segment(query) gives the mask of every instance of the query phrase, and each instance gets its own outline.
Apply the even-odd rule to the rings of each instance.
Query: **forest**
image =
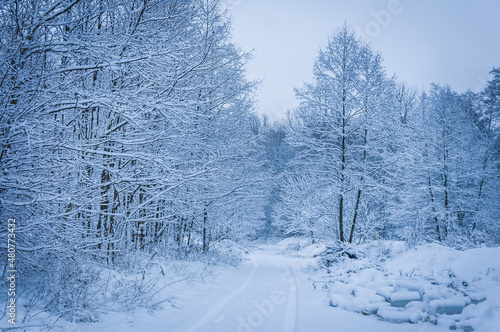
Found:
[[[11,0],[0,3],[0,238],[3,298],[7,293],[8,257],[9,220],[15,219],[15,257],[17,284],[28,309],[42,306],[44,311],[69,319],[92,320],[92,303],[145,301],[155,294],[155,285],[129,285],[115,298],[102,299],[93,287],[105,271],[124,271],[159,256],[167,260],[208,262],[217,259],[217,245],[229,240],[235,243],[302,237],[313,243],[350,247],[380,240],[404,241],[409,247],[433,243],[461,250],[500,246],[500,68],[493,68],[481,92],[458,93],[447,85],[434,84],[422,91],[387,74],[381,54],[359,39],[348,24],[335,28],[319,52],[312,68],[314,80],[294,89],[301,106],[288,112],[283,121],[273,121],[255,112],[255,92],[261,83],[247,79],[246,70],[253,56],[232,42],[231,19],[220,0]]]

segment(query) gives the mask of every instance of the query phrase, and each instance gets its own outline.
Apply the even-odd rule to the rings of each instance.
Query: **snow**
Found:
[[[419,293],[415,291],[403,290],[399,290],[389,295],[389,301],[393,307],[404,307],[409,303],[413,301],[417,301],[421,299],[420,293]]]
[[[451,315],[460,314],[466,306],[471,303],[470,299],[462,296],[453,296],[452,298],[448,298],[430,301],[429,304],[429,308],[434,312],[438,314],[444,314]]]
[[[466,331],[496,332],[500,323],[500,261],[500,248],[483,248],[459,251],[436,245],[427,245],[404,251],[398,243],[381,243],[359,248],[365,255],[359,260],[344,259],[328,269],[322,268],[319,253],[326,248],[321,244],[307,245],[307,241],[289,239],[277,244],[262,244],[247,250],[231,242],[222,242],[217,245],[229,252],[241,252],[243,260],[239,266],[221,265],[211,266],[201,277],[173,283],[166,288],[168,294],[176,296],[160,310],[137,309],[130,311],[100,313],[94,323],[73,323],[58,319],[54,326],[66,331],[82,332],[99,331],[193,331],[333,331],[447,331],[451,328]],[[180,271],[172,271],[172,265],[163,265],[166,271],[165,284],[179,276]],[[200,263],[184,262],[181,270],[190,274],[201,267]],[[1,327],[7,327],[5,321],[0,321]]]
[[[412,308],[408,310],[399,310],[394,307],[384,307],[377,310],[377,315],[385,321],[395,323],[415,323],[419,321],[424,317],[425,317],[424,313],[420,310],[416,308]]]
[[[409,291],[414,292],[418,292],[420,296],[424,294],[424,288],[422,284],[420,283],[410,281],[406,280],[397,280],[394,285],[395,290],[396,289],[406,289]],[[418,301],[420,298],[419,296]]]
[[[359,260],[345,260],[332,269],[330,278],[336,281],[330,289],[330,301],[332,306],[366,314],[375,314],[385,321],[395,323],[414,323],[421,322],[429,325],[434,324],[439,327],[470,330],[498,331],[498,326],[491,322],[499,320],[497,312],[500,307],[500,262],[494,257],[500,257],[500,248],[482,248],[460,251],[434,244],[423,245],[403,252],[398,250],[381,259],[376,254],[376,245],[371,244],[362,250],[368,255]],[[385,299],[386,303],[369,302],[373,297],[373,293]]]

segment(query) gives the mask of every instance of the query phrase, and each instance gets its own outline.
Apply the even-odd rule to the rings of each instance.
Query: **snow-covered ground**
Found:
[[[500,331],[500,318],[497,314],[500,304],[500,248],[482,248],[460,251],[434,244],[430,244],[403,251],[404,245],[393,242],[380,242],[371,244],[358,252],[359,260],[341,259],[329,267],[329,277],[323,279],[330,295],[330,305],[366,315],[375,315],[385,321],[396,323],[405,323],[405,331],[410,323],[421,326],[435,325],[443,330],[486,331]]]
[[[120,312],[100,314],[96,323],[70,323],[59,319],[54,330],[69,331],[194,331],[369,331],[449,331],[451,325],[458,330],[500,331],[500,248],[482,248],[464,251],[459,251],[436,245],[427,245],[407,250],[398,242],[379,242],[356,249],[360,259],[337,258],[328,268],[320,267],[321,257],[316,256],[326,249],[321,245],[306,245],[305,241],[289,239],[277,244],[258,245],[251,249],[240,266],[216,266],[204,277],[173,283],[165,289],[176,298],[159,310],[151,311],[141,309],[126,313]]]

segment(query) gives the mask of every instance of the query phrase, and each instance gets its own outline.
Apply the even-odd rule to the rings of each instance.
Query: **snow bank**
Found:
[[[360,259],[339,261],[328,270],[331,279],[329,283],[330,305],[365,314],[375,314],[382,320],[394,323],[408,323],[427,322],[452,329],[471,331],[480,329],[486,331],[498,331],[498,326],[490,323],[499,320],[500,296],[500,248],[482,248],[460,251],[434,244],[430,244],[399,252],[393,250],[397,245],[386,250],[386,259],[382,257],[380,248],[361,248],[366,256]]]
[[[212,251],[215,251],[219,253],[224,254],[231,255],[237,257],[244,257],[248,252],[244,247],[233,241],[228,239],[213,242],[211,246]]]

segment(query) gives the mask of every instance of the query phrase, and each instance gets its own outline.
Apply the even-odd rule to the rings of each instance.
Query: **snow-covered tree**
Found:
[[[310,204],[315,204],[317,208],[309,208],[316,216],[304,216],[303,225],[313,224],[315,219],[320,220],[337,234],[339,241],[353,241],[357,223],[368,221],[370,216],[380,208],[369,202],[379,199],[383,184],[383,174],[389,160],[391,139],[391,126],[398,119],[391,101],[392,97],[393,82],[387,78],[381,62],[381,57],[356,38],[352,29],[344,25],[334,33],[325,48],[321,49],[314,65],[314,83],[308,84],[295,92],[302,103],[297,111],[297,125],[293,126],[289,142],[297,148],[297,154],[292,164],[293,174],[288,182],[292,191],[296,188],[295,182],[305,180],[310,190],[318,193]],[[291,202],[288,206],[281,209],[285,213],[280,219],[284,221],[293,219],[293,212],[287,215],[285,211],[292,211],[299,205]],[[288,193],[294,197],[297,193]]]
[[[493,185],[491,151],[491,141],[487,136],[480,114],[483,107],[478,96],[470,92],[460,95],[455,92],[448,86],[433,85],[430,91],[421,95],[418,107],[413,110],[404,128],[407,139],[398,151],[397,173],[393,200],[391,206],[392,219],[404,229],[410,230],[411,236],[422,241],[432,240],[454,244],[472,237],[483,242],[485,233],[479,234],[476,228],[478,221],[484,220],[485,212],[498,210],[489,208],[490,203],[485,204],[489,195],[484,195],[483,187],[486,181]]]
[[[8,1],[0,8],[1,42],[0,66],[1,146],[0,214],[3,223],[14,216],[18,221],[19,269],[26,280],[58,283],[63,278],[79,283],[77,277],[90,259],[111,265],[127,259],[127,254],[132,250],[177,249],[186,252],[191,244],[196,249],[207,250],[211,239],[251,233],[260,215],[248,206],[258,206],[257,169],[252,166],[255,153],[251,92],[255,84],[244,79],[244,66],[249,57],[232,44],[227,14],[218,0],[162,1],[158,0],[138,1],[56,1]],[[70,305],[61,297],[57,303]]]

